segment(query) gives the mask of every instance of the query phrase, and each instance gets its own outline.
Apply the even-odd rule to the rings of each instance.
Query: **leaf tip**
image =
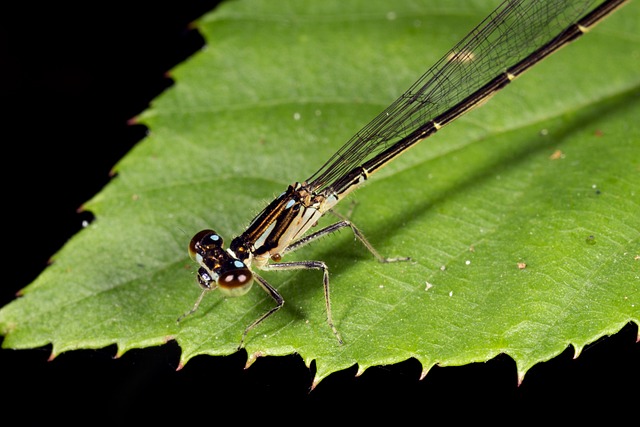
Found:
[[[244,369],[246,370],[247,369],[256,361],[258,357],[262,357],[265,355],[264,353],[260,351],[256,351],[248,356]]]
[[[423,368],[421,372],[419,377],[419,381],[423,380],[429,372],[431,368],[432,367],[426,367],[428,368]]]
[[[574,354],[573,358],[574,360],[578,358],[580,355],[582,351],[583,347],[574,344]]]
[[[179,371],[180,371],[184,368],[186,364],[190,359],[190,357],[184,355],[186,354],[182,353],[177,367],[176,368],[176,372]]]
[[[519,387],[522,383],[524,379],[526,372],[524,371],[518,371],[517,376],[517,386]]]

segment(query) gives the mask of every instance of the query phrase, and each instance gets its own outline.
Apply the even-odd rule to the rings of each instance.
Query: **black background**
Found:
[[[505,355],[488,362],[458,367],[434,367],[424,380],[419,380],[421,366],[415,359],[391,366],[371,368],[358,378],[355,367],[328,377],[313,391],[308,391],[313,375],[298,356],[261,359],[244,371],[245,352],[225,357],[197,356],[182,371],[176,371],[180,350],[174,342],[160,347],[131,351],[114,360],[115,348],[69,352],[47,361],[51,348],[19,351],[0,349],[0,382],[3,416],[16,412],[25,425],[59,420],[73,424],[82,420],[81,414],[90,414],[86,422],[157,421],[177,420],[182,426],[202,418],[213,424],[228,418],[236,422],[255,418],[277,422],[295,411],[304,411],[300,422],[343,417],[350,412],[363,421],[370,415],[392,414],[400,421],[404,415],[453,421],[465,418],[514,421],[558,409],[571,413],[637,414],[640,348],[636,343],[637,327],[628,324],[620,333],[589,345],[575,361],[571,347],[557,358],[533,367],[518,388],[514,361]],[[17,291],[31,282],[47,266],[47,260],[92,216],[76,210],[109,182],[109,170],[143,136],[146,128],[126,122],[146,108],[151,99],[173,83],[165,72],[201,47],[204,40],[187,24],[216,5],[216,1],[188,1],[169,5],[150,1],[130,3],[68,2],[22,3],[18,6],[5,2],[0,8],[0,64],[3,111],[4,166],[2,172],[5,226],[3,283],[0,287],[0,306],[12,301]],[[513,418],[506,418],[512,408],[520,413]]]

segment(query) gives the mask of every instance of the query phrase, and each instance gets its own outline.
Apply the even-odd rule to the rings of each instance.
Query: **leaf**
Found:
[[[348,231],[322,240],[293,254],[288,260],[321,259],[330,267],[333,317],[346,343],[339,347],[327,324],[319,271],[261,273],[286,298],[286,306],[250,333],[246,342],[249,364],[259,356],[298,353],[308,365],[316,361],[315,384],[333,372],[358,364],[360,373],[370,366],[395,363],[414,357],[422,363],[424,376],[433,365],[462,365],[508,353],[516,362],[520,381],[533,365],[552,358],[572,344],[577,356],[584,346],[631,323],[640,323],[640,196],[640,91],[638,21],[640,5],[632,1],[578,41],[536,66],[480,109],[471,112],[390,164],[337,210],[353,220],[383,255],[413,257],[413,263],[378,264]],[[115,167],[117,178],[84,206],[97,218],[53,257],[53,262],[17,299],[0,310],[0,324],[5,348],[25,349],[52,344],[52,357],[69,350],[117,345],[119,353],[176,339],[182,350],[181,365],[200,354],[225,355],[235,352],[243,329],[274,304],[258,287],[243,298],[225,299],[215,292],[206,296],[198,311],[177,325],[176,318],[189,309],[201,291],[194,282],[196,267],[185,251],[193,233],[212,226],[228,239],[240,232],[263,206],[291,183],[309,176],[346,140],[400,94],[497,4],[492,2],[397,1],[325,2],[250,0],[225,3],[197,22],[208,47],[171,72],[177,84],[160,96],[139,119],[151,133]]]

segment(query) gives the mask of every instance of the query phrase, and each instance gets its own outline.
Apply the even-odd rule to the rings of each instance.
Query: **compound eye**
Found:
[[[218,289],[228,296],[234,297],[243,295],[251,289],[253,282],[253,276],[251,272],[243,263],[238,260],[232,260],[232,267],[227,269],[221,274],[217,281]]]
[[[188,251],[191,258],[196,262],[200,262],[204,253],[214,247],[221,247],[223,243],[222,237],[213,230],[205,229],[194,235],[189,244]]]

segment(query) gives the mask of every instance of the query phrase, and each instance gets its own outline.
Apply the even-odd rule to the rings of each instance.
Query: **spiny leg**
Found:
[[[183,314],[177,319],[177,323],[180,323],[185,317],[189,316],[195,312],[198,308],[206,293],[210,292],[210,291],[215,289],[215,287],[211,289],[207,288],[203,289],[191,310],[188,311]]]
[[[241,338],[240,342],[238,346],[238,350],[242,348],[244,344],[244,341],[249,331],[280,309],[284,304],[284,300],[277,290],[272,286],[262,277],[254,273],[254,278],[265,292],[271,296],[276,303],[276,306],[272,308],[246,327]]]
[[[341,346],[343,342],[340,334],[334,324],[332,316],[330,298],[329,275],[328,268],[324,262],[320,261],[294,261],[292,262],[285,262],[274,264],[269,264],[262,268],[268,270],[280,270],[313,269],[323,270],[323,284],[327,317],[327,322],[338,341]],[[258,323],[260,323],[263,319],[281,307],[276,307],[249,326],[245,332],[245,334]],[[260,278],[259,284],[260,283],[273,291],[276,291],[264,279]]]
[[[350,221],[335,212],[331,211],[331,213],[341,218],[341,220],[307,236],[303,237],[292,243],[284,250],[282,255],[296,250],[322,237],[330,234],[344,227],[349,227],[357,238],[369,251],[376,258],[378,262],[385,263],[408,261],[412,259],[409,257],[403,257],[387,258],[382,256],[371,244],[360,230]]]

